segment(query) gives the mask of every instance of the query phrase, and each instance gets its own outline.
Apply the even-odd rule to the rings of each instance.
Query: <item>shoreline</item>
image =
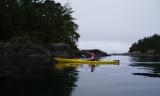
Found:
[[[130,56],[136,56],[149,57],[160,57],[160,54],[152,54],[140,53],[129,53]]]

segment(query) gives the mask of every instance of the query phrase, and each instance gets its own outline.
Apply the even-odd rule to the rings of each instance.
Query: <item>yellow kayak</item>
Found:
[[[107,60],[93,61],[88,60],[76,59],[69,59],[57,58],[53,58],[56,60],[60,63],[73,63],[77,64],[75,63],[80,64],[119,64],[119,60]]]

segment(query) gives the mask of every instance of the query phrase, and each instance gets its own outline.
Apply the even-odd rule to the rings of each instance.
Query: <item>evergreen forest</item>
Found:
[[[4,43],[14,38],[26,38],[34,42],[39,42],[43,44],[54,43],[62,43],[67,44],[72,48],[77,48],[77,44],[78,39],[80,36],[78,32],[77,33],[78,27],[78,26],[75,22],[75,18],[72,17],[72,13],[73,13],[72,9],[68,3],[64,5],[62,5],[52,0],[1,0],[0,5],[0,42]]]
[[[133,44],[132,45],[129,50],[130,53],[135,53],[133,52],[137,53],[135,52],[141,53],[156,54],[160,54],[160,35],[156,34],[153,35],[148,37],[146,37],[142,39],[138,40],[139,41]]]

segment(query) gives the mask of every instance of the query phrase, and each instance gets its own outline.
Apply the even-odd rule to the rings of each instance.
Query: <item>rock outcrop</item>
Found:
[[[94,49],[90,50],[81,50],[81,55],[83,55],[88,58],[89,56],[90,58],[91,53],[94,53],[97,59],[98,58],[108,56],[109,56],[107,53],[101,50],[97,49]]]
[[[17,75],[20,76],[27,76],[32,75],[37,73],[35,72],[40,72],[41,70],[48,69],[50,67],[49,64],[50,63],[49,57],[51,56],[50,51],[49,49],[45,48],[42,44],[38,43],[31,42],[30,40],[19,38],[15,38],[17,39],[13,39],[5,43],[0,42],[0,76],[11,76],[16,77]]]

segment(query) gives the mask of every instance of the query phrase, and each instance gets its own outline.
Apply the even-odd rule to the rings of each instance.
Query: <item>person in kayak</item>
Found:
[[[91,61],[95,61],[96,60],[95,55],[94,53],[91,53],[90,61],[91,59]]]

